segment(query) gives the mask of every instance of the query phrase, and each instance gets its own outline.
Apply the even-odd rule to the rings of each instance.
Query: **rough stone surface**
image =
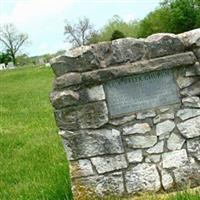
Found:
[[[200,115],[199,117],[193,118],[181,123],[177,124],[177,126],[182,135],[187,138],[192,138],[200,136]]]
[[[161,141],[159,142],[154,146],[150,148],[146,151],[147,153],[152,154],[163,153],[164,149],[164,141]]]
[[[187,141],[187,146],[188,152],[196,158],[196,159],[200,161],[200,139],[199,137],[197,138],[191,139]]]
[[[200,62],[199,64],[200,60],[200,56],[199,58],[199,62],[197,62],[193,65],[189,67],[188,66],[185,72],[185,76],[188,77],[199,76],[200,74]]]
[[[162,170],[161,174],[162,180],[162,184],[164,189],[167,190],[168,190],[173,187],[174,182],[172,177],[166,170]]]
[[[145,190],[152,191],[157,191],[159,190],[161,185],[160,182],[160,178],[157,170],[155,165],[151,164],[147,164],[143,163],[145,164],[139,164],[135,167],[133,167],[129,170],[126,172],[125,177],[126,186],[128,193],[135,193],[141,191],[147,191]]]
[[[178,85],[180,89],[186,88],[187,87],[191,85],[199,79],[196,77],[187,77],[179,76],[177,80]]]
[[[148,111],[137,113],[137,119],[141,119],[139,120],[143,119],[155,117],[156,115],[155,111],[151,110],[149,111]]]
[[[140,134],[144,134],[152,130],[151,129],[151,128],[148,123],[139,123],[141,124],[137,123],[139,124],[135,124],[131,126],[124,127],[123,130],[123,134],[126,135],[136,134],[136,133]]]
[[[180,91],[181,95],[186,96],[199,96],[200,94],[200,81],[197,82],[186,88],[185,87],[182,91],[181,89],[181,93]]]
[[[145,162],[150,163],[156,163],[160,162],[161,158],[161,155],[149,155],[145,158]]]
[[[176,115],[182,120],[187,120],[187,119],[195,117],[200,115],[200,109],[181,109],[183,110],[179,110]]]
[[[105,100],[105,95],[104,90],[102,85],[98,85],[100,86],[95,86],[91,88],[87,89],[86,88],[86,93],[88,100],[89,98],[88,102],[91,101],[98,101]]]
[[[174,119],[175,118],[174,113],[170,112],[172,113],[163,113],[156,116],[153,120],[154,124],[156,124],[169,119]]]
[[[157,137],[153,135],[149,135],[139,136],[136,135],[132,136],[126,137],[125,141],[126,141],[128,147],[131,148],[143,148],[141,149],[151,147],[156,144],[157,141]]]
[[[182,102],[185,107],[200,108],[200,98],[196,96],[192,96],[194,97],[187,97],[182,99]]]
[[[165,153],[164,152],[162,156],[163,162],[163,168],[169,169],[170,168],[177,168],[182,166],[187,165],[188,160],[187,153],[185,149],[181,149],[183,150],[178,150],[170,152]]]
[[[74,159],[84,158],[88,157],[104,155],[115,154],[123,153],[124,151],[120,134],[120,132],[116,130],[112,129],[113,130],[105,129],[100,129],[98,130],[84,130],[76,132],[71,132],[67,133],[67,139],[65,139],[66,146],[71,149],[71,157]]]
[[[135,150],[127,153],[127,158],[129,163],[138,163],[142,161],[143,159],[142,150]]]
[[[137,115],[133,114],[129,116],[120,117],[120,118],[111,119],[109,122],[110,124],[115,126],[122,125],[128,122],[132,121],[137,117],[135,116]]]
[[[182,147],[185,141],[185,140],[182,136],[178,134],[172,133],[169,138],[167,142],[167,147],[168,149],[173,151],[174,150],[180,150]]]
[[[175,127],[175,123],[174,122],[170,120],[166,120],[166,121],[160,123],[156,125],[156,133],[158,136],[168,133],[172,132]]]
[[[127,168],[127,163],[124,155],[117,155],[115,156],[109,156],[99,157],[91,158],[91,160],[96,169],[99,174],[103,174],[104,173],[122,169]]]

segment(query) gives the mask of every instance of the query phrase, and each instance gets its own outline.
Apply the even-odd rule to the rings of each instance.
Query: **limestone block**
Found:
[[[137,119],[139,119],[142,120],[140,119],[152,118],[156,116],[156,115],[155,111],[151,110],[148,111],[137,113]]]
[[[126,143],[129,148],[146,148],[151,147],[156,144],[157,140],[157,137],[153,135],[145,135],[137,136],[139,135],[135,135],[131,136],[125,138]]]
[[[180,150],[182,147],[185,141],[185,140],[182,136],[178,134],[172,133],[169,138],[167,142],[167,147],[168,149],[173,151],[174,150]]]
[[[163,164],[163,168],[169,169],[172,168],[177,168],[182,166],[187,165],[188,160],[187,153],[185,149],[181,149],[183,150],[178,150],[170,152],[167,152],[162,154]]]
[[[198,80],[200,78],[194,77],[186,77],[180,76],[177,78],[177,82],[180,89],[182,89],[188,87]]]
[[[160,57],[174,54],[184,52],[185,47],[184,46],[183,42],[179,39],[177,35],[173,34],[165,33],[156,33],[158,34],[154,34],[148,37],[147,37],[146,41],[148,42],[148,47],[149,57],[152,58]]]
[[[154,154],[156,155],[149,155],[145,158],[145,162],[148,163],[156,163],[160,162],[161,158],[161,155],[160,155]]]
[[[180,91],[181,95],[186,96],[199,96],[200,94],[200,81],[197,81],[197,82],[188,87],[183,89],[183,90]]]
[[[127,171],[125,175],[125,179],[127,191],[130,195],[130,193],[135,193],[141,191],[154,191],[154,192],[159,190],[161,186],[159,174],[155,165],[153,164],[149,164],[146,163],[142,164],[138,164],[137,166],[133,167]]]
[[[149,124],[147,123],[136,123],[136,124],[129,126],[124,127],[123,130],[123,134],[126,135],[136,134],[136,133],[140,134],[144,134],[151,131],[151,128]]]
[[[153,120],[154,124],[156,124],[169,119],[174,119],[175,118],[174,113],[170,112],[169,113],[167,112],[168,113],[163,113],[156,116]]]
[[[161,173],[162,184],[164,189],[167,190],[168,190],[173,187],[174,182],[172,177],[166,170],[162,170]]]
[[[182,102],[185,107],[198,108],[200,108],[200,98],[196,96],[192,96],[194,97],[186,97],[182,99]]]
[[[176,117],[178,117],[182,120],[187,120],[187,119],[195,117],[200,115],[200,109],[190,109],[186,108],[186,109],[179,110],[176,115],[178,116]]]
[[[199,76],[200,74],[200,63],[199,64],[200,60],[200,57],[198,61],[199,61],[198,63],[197,61],[195,64],[191,66],[186,68],[185,75],[187,77]]]
[[[182,135],[187,138],[192,138],[200,136],[200,116],[198,116],[198,117],[190,119],[184,122],[177,124],[177,126]]]
[[[133,121],[136,117],[136,115],[134,114],[131,115],[118,118],[112,119],[109,120],[109,124],[116,126],[122,125],[128,122]]]
[[[159,142],[155,145],[147,150],[146,152],[150,154],[152,154],[163,153],[164,149],[164,141],[161,141]]]
[[[104,156],[91,158],[91,160],[96,169],[99,174],[103,174],[104,173],[122,169],[127,168],[127,166],[128,166],[124,155],[117,155],[115,156]]]
[[[200,139],[199,137],[197,138],[187,140],[187,147],[189,154],[190,154],[196,158],[196,159],[200,161]]]
[[[143,159],[142,150],[135,150],[127,153],[127,158],[129,163],[138,163],[142,161]]]
[[[156,133],[158,136],[172,132],[175,127],[175,123],[174,122],[170,120],[166,120],[166,121],[160,123],[156,125]]]
[[[105,155],[116,154],[124,153],[124,150],[120,134],[120,132],[114,129],[110,130],[111,129],[98,129],[96,130],[83,130],[75,132],[68,132],[67,134],[67,138],[63,139],[65,140],[65,145],[69,148],[70,148],[71,153],[71,157],[74,159],[87,158],[95,156]]]

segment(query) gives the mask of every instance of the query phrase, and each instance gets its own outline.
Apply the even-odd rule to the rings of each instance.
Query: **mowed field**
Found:
[[[53,115],[53,110],[49,101],[49,94],[51,90],[54,77],[53,73],[50,68],[40,67],[22,68],[12,70],[0,71],[0,200],[71,200],[72,198],[70,187],[68,165],[61,141],[57,133],[58,132]],[[200,193],[198,192],[186,192],[168,197],[167,195],[162,196],[148,195],[145,194],[136,200],[157,200],[161,199],[170,200],[200,200]],[[81,196],[82,200],[88,199],[94,200],[94,198]],[[105,198],[111,200],[120,198]]]

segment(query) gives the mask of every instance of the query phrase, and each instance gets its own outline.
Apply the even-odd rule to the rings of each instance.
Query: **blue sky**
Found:
[[[74,22],[79,18],[84,16],[88,17],[97,30],[101,28],[112,16],[116,14],[123,18],[126,21],[137,19],[141,19],[147,15],[151,11],[155,9],[159,4],[160,0],[0,0],[0,24],[11,22],[15,24],[19,31],[28,33],[30,40],[30,44],[24,49],[30,56],[56,52],[58,49],[66,49],[70,48],[70,44],[64,42],[65,38],[63,33],[64,29],[65,19]]]

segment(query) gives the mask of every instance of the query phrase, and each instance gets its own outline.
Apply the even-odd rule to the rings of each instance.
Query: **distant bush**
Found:
[[[117,30],[116,30],[112,33],[111,40],[119,39],[120,38],[124,38],[125,36],[121,31]]]

